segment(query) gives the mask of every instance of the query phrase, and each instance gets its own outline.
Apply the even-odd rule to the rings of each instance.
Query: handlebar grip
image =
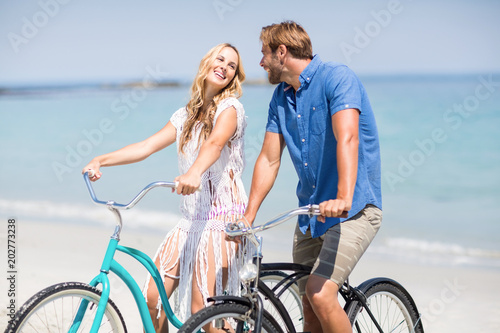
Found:
[[[96,172],[92,169],[90,169],[85,172],[88,174],[89,178],[94,177],[95,173]]]

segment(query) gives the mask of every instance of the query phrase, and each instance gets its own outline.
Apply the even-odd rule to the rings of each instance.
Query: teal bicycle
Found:
[[[158,289],[163,307],[170,323],[176,328],[180,328],[183,324],[176,316],[171,307],[159,272],[151,258],[139,250],[119,245],[122,223],[121,210],[127,210],[132,208],[151,190],[158,187],[175,188],[177,183],[160,181],[149,184],[127,204],[120,204],[113,201],[101,201],[96,196],[89,178],[88,173],[84,173],[84,179],[92,200],[97,204],[106,206],[116,217],[117,223],[108,245],[99,273],[90,283],[72,282],[59,283],[46,288],[31,297],[17,312],[13,320],[9,322],[5,333],[29,332],[59,332],[82,333],[109,332],[122,333],[127,331],[124,319],[116,305],[110,298],[111,287],[108,273],[114,273],[123,281],[133,295],[146,333],[155,332],[143,294],[137,283],[127,270],[115,260],[115,253],[120,252],[125,253],[142,264],[149,272]],[[297,325],[301,325],[302,315],[302,309],[297,286],[294,284],[278,298],[290,309],[295,309],[292,317],[286,312],[269,309],[274,317],[279,318],[285,314],[286,322],[293,322]],[[270,287],[277,285],[287,274],[273,268],[268,270],[262,270],[261,281]]]
[[[154,182],[147,186],[128,204],[121,204],[110,201],[101,201],[96,197],[87,173],[85,173],[84,178],[92,200],[97,204],[104,205],[113,212],[117,220],[117,224],[109,242],[101,267],[100,272],[89,284],[77,282],[66,282],[53,285],[39,292],[33,296],[19,309],[14,318],[9,324],[5,332],[91,332],[127,332],[124,319],[114,302],[109,298],[110,290],[109,272],[114,273],[124,282],[133,295],[146,333],[151,333],[155,332],[146,303],[140,287],[127,270],[115,260],[115,255],[118,251],[126,254],[138,261],[148,270],[155,282],[158,289],[163,307],[171,324],[177,328],[181,327],[182,323],[176,316],[171,307],[159,272],[151,258],[139,250],[119,245],[122,222],[120,210],[127,210],[133,208],[151,189],[159,187],[175,188],[176,184],[172,182]]]

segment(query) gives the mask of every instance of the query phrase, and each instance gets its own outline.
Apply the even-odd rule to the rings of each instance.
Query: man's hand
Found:
[[[328,200],[323,202],[319,204],[319,207],[321,215],[317,217],[317,221],[325,223],[325,217],[340,217],[345,218],[348,216],[348,212],[351,208],[351,204],[345,200],[341,199],[335,199],[333,200]]]
[[[240,230],[246,228],[251,228],[251,224],[247,221],[245,217],[241,217],[243,218],[239,219],[235,222],[231,223],[227,225],[230,230]],[[227,241],[231,241],[236,243],[239,244],[241,243],[241,236],[229,236],[226,232],[225,236],[225,240]]]
[[[241,236],[237,236],[233,237],[228,235],[227,233],[225,236],[225,240],[228,241],[229,241],[233,242],[237,244],[241,244]]]

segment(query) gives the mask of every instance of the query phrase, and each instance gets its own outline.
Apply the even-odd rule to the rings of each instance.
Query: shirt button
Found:
[[[305,139],[302,139],[302,142],[305,142]]]
[[[305,165],[307,168],[308,163],[304,163],[304,167]]]
[[[315,107],[313,107],[312,110],[315,110]]]
[[[314,189],[317,187],[314,185],[311,187]]]
[[[298,118],[301,118],[301,115],[299,113]]]
[[[310,79],[308,76],[307,80],[309,81]]]

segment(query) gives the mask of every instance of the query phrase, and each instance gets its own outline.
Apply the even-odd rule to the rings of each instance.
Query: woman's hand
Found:
[[[82,173],[83,175],[85,172],[89,172],[89,179],[94,182],[101,178],[102,174],[100,171],[100,166],[101,166],[99,162],[95,160],[92,160],[88,165],[83,168]]]
[[[209,137],[202,145],[196,159],[187,172],[183,175],[178,176],[174,180],[178,182],[177,189],[177,194],[188,195],[192,194],[200,188],[202,174],[212,166],[219,158],[223,149],[236,131],[237,127],[237,113],[235,108],[232,106],[225,110],[220,114],[212,131]]]
[[[201,182],[201,176],[199,175],[188,172],[188,173],[176,177],[174,180],[176,183],[176,190],[177,194],[188,195],[192,194],[198,190],[200,186]]]

